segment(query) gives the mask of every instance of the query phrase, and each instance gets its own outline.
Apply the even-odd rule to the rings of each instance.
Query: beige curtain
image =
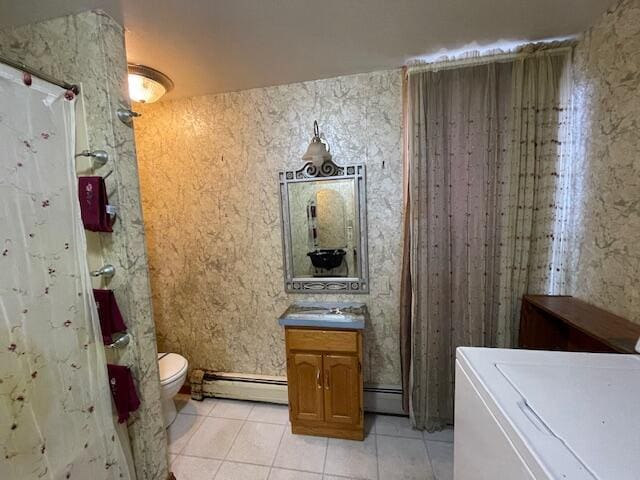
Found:
[[[501,347],[517,346],[521,299],[524,294],[564,294],[565,272],[564,230],[569,206],[567,195],[570,174],[568,126],[570,107],[570,58],[567,52],[542,52],[515,60],[512,64],[512,76],[509,143],[508,157],[502,172],[504,185],[500,223],[502,238],[499,248],[500,266],[500,288],[495,345]]]
[[[556,271],[556,249],[561,244],[558,194],[561,183],[562,156],[560,140],[564,118],[561,89],[567,56],[540,52],[515,60],[408,74],[407,201],[404,265],[410,269],[403,271],[402,340],[409,338],[410,354],[403,357],[404,369],[408,372],[411,419],[417,427],[432,430],[452,422],[455,349],[459,346],[512,346],[516,340],[520,297],[527,291],[555,293],[563,275]]]

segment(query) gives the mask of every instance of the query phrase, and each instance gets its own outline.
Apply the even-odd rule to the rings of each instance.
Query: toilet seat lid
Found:
[[[179,354],[173,353],[158,353],[159,373],[161,384],[167,383],[184,373],[187,368],[188,364],[187,360]]]

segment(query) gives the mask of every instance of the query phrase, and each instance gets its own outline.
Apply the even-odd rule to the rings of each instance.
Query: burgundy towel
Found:
[[[99,232],[112,232],[112,220],[107,212],[108,198],[103,177],[97,176],[83,176],[78,178],[78,189],[81,214],[84,226],[87,230]]]
[[[93,292],[98,311],[103,340],[106,345],[112,343],[112,333],[123,332],[127,330],[112,290],[107,290],[93,289]]]
[[[110,386],[115,405],[118,413],[118,423],[124,423],[129,417],[131,412],[136,411],[140,404],[131,372],[129,367],[109,364],[107,366]]]

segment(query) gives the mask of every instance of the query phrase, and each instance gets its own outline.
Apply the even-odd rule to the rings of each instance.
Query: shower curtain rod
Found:
[[[47,74],[41,72],[20,62],[8,58],[0,54],[0,63],[3,63],[9,66],[27,73],[48,82],[58,86],[66,90],[71,90],[77,95],[80,91],[78,84],[71,84],[57,79]]]

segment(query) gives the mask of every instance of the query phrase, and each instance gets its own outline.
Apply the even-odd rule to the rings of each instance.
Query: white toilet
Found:
[[[188,363],[186,359],[180,355],[175,353],[158,353],[159,372],[161,387],[161,399],[165,428],[169,427],[176,417],[177,413],[174,401],[174,398],[184,384],[188,369]]]

